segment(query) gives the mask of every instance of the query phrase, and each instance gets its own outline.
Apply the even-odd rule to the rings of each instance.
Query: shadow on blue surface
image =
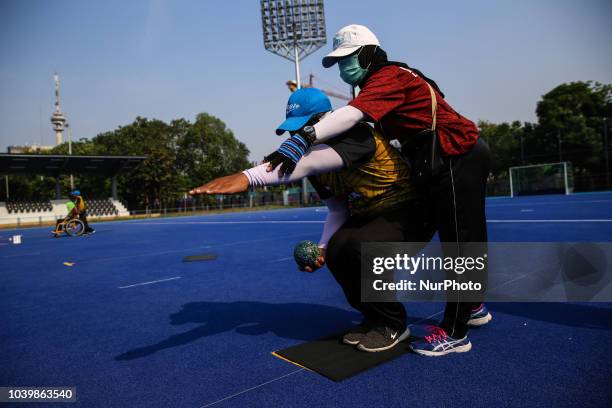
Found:
[[[306,341],[311,340],[349,329],[361,320],[360,313],[325,305],[298,303],[269,303],[249,301],[239,301],[237,302],[194,302],[183,305],[181,310],[170,316],[170,325],[177,325],[197,323],[203,324],[188,331],[171,336],[157,343],[127,351],[114,358],[119,361],[131,360],[146,357],[162,350],[184,345],[196,341],[201,338],[235,330],[239,334],[256,336],[271,333],[279,337]],[[413,317],[408,319],[408,325],[418,321],[422,325],[434,322]]]
[[[488,303],[487,305],[490,310],[510,315],[521,316],[526,318],[565,326],[603,330],[612,330],[612,308],[598,307],[599,306],[570,303],[546,303]]]
[[[270,332],[280,337],[289,339],[308,340],[340,330],[349,328],[361,319],[359,313],[334,307],[323,305],[300,303],[268,303],[248,301],[236,302],[194,302],[183,305],[181,310],[169,316],[171,325],[180,325],[194,323],[203,324],[185,332],[171,336],[155,344],[131,350],[114,358],[118,360],[131,360],[148,356],[162,350],[190,343],[204,337],[211,336],[234,330],[239,334],[248,335],[261,335]]]

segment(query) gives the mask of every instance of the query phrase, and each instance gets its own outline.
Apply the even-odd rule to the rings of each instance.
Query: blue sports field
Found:
[[[494,321],[469,333],[474,348],[469,353],[430,358],[409,354],[338,383],[275,357],[271,352],[336,332],[357,323],[361,317],[349,307],[327,268],[310,275],[297,271],[291,253],[298,240],[318,239],[326,213],[322,207],[261,212],[97,223],[97,234],[88,237],[52,239],[49,227],[18,230],[0,230],[0,386],[76,386],[77,402],[70,407],[268,407],[272,406],[337,407],[421,406],[468,407],[488,406],[597,407],[610,406],[612,399],[612,304],[524,303],[490,303]],[[488,205],[490,241],[612,241],[612,192],[605,193],[489,199]],[[435,303],[407,304],[413,328],[437,322],[444,305]],[[214,261],[182,262],[182,257],[210,252],[219,254]],[[8,238],[17,233],[24,235],[22,245],[12,245]]]

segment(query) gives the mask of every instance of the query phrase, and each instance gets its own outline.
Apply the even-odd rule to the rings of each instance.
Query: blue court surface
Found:
[[[483,406],[600,407],[612,405],[612,303],[490,303],[494,319],[489,325],[471,331],[472,352],[433,358],[409,354],[338,383],[272,356],[271,352],[333,333],[357,323],[361,317],[347,305],[338,286],[325,268],[313,274],[298,272],[291,255],[297,241],[318,239],[326,213],[323,207],[272,211],[99,223],[95,236],[53,239],[49,227],[18,230],[0,230],[0,386],[76,386],[78,400],[71,407],[376,407],[391,406],[476,407]],[[488,206],[490,241],[610,241],[612,237],[612,193],[489,199]],[[413,329],[437,322],[444,305],[435,303],[407,303]],[[208,252],[218,253],[217,260],[186,263],[181,258]],[[9,244],[9,236],[23,234],[22,245]]]

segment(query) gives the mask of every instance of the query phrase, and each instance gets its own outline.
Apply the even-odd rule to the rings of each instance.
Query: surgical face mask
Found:
[[[341,79],[346,83],[352,86],[358,85],[363,79],[367,73],[367,69],[362,68],[359,63],[359,54],[361,53],[361,49],[357,54],[339,60],[338,63],[340,74]]]

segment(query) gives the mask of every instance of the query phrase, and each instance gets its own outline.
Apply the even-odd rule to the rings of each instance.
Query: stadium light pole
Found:
[[[609,163],[608,140],[607,121],[608,117],[604,117],[603,120],[604,145],[605,168],[606,170],[606,188],[607,190],[610,186],[610,178]]]
[[[264,47],[268,51],[294,62],[297,87],[301,89],[301,82],[299,64],[301,60],[327,43],[323,0],[260,0]]]
[[[72,154],[72,146],[71,139],[72,133],[70,124],[67,121],[64,126],[68,131],[68,153],[70,157]],[[70,185],[71,191],[74,190],[74,179],[73,174],[70,174]]]
[[[558,148],[559,154],[559,162],[562,162],[562,147],[561,134],[560,129],[557,129]]]
[[[327,43],[323,0],[260,0],[263,36],[263,40],[265,49],[284,58],[294,62],[297,89],[301,88],[300,68],[299,64],[301,60]],[[302,181],[302,196],[304,204],[308,201],[307,186],[307,181],[305,177]]]
[[[301,78],[299,64],[299,54],[298,49],[296,44],[294,42],[294,48],[295,72],[297,89],[299,89],[302,87],[301,84]]]

